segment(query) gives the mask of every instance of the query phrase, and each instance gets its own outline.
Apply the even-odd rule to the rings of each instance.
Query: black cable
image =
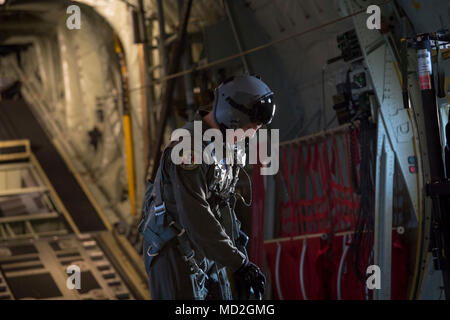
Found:
[[[354,134],[356,130],[353,125],[350,130],[349,142],[350,146],[350,150],[351,172],[351,176],[352,180],[351,182],[353,185],[353,189],[355,190],[356,194],[361,195],[360,182],[358,181],[357,172],[356,156],[355,151],[358,147],[359,150],[359,143],[355,141]]]
[[[246,202],[242,195],[240,193],[236,193],[236,194],[242,201],[245,206],[250,207],[252,204],[252,183],[250,175],[247,172],[244,167],[241,167],[242,170],[246,175],[248,179],[249,185],[249,196],[250,198],[248,202]]]
[[[364,284],[366,275],[364,270],[360,270],[360,265],[362,249],[367,247],[372,248],[373,244],[372,236],[374,229],[374,207],[375,203],[374,167],[375,129],[373,124],[369,122],[368,117],[361,118],[361,134],[360,139],[361,151],[360,174],[360,188],[361,192],[360,201],[360,208],[354,232],[354,237],[349,249],[353,268],[358,279]],[[369,260],[373,259],[370,254]]]

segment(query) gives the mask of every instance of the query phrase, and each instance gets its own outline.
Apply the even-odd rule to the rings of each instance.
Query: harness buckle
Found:
[[[155,208],[155,216],[158,216],[164,214],[166,210],[165,211],[166,207],[165,209],[165,204],[163,201],[162,204],[158,206],[153,207]]]
[[[153,253],[150,253],[150,249],[153,247],[150,245],[147,250],[147,255],[151,257],[157,256],[159,253],[160,252],[155,253],[151,254]]]
[[[192,249],[191,252],[189,255],[190,256],[183,256],[183,258],[186,262],[194,258],[195,254],[195,253]]]

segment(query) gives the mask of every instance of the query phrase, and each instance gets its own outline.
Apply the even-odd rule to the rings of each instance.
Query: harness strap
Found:
[[[191,246],[184,228],[167,212],[165,203],[162,196],[163,191],[162,164],[162,158],[160,164],[160,169],[157,173],[154,185],[159,187],[159,192],[154,188],[149,201],[154,201],[154,205],[150,208],[148,217],[146,217],[142,233],[145,240],[152,244],[151,251],[147,252],[148,255],[153,257],[158,255],[163,246],[173,239],[177,237],[177,247],[184,260],[189,263],[192,274],[193,277],[203,276],[200,282],[201,286],[208,277],[198,265],[194,258],[195,257],[195,253]],[[164,231],[158,233],[149,226],[150,222],[154,217],[157,228]]]

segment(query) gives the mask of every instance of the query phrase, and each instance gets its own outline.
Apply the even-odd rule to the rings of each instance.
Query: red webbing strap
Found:
[[[334,228],[333,213],[332,211],[335,206],[335,203],[333,195],[331,183],[332,183],[332,178],[331,174],[332,174],[330,166],[329,156],[328,149],[328,140],[324,139],[322,146],[323,168],[322,172],[323,186],[324,193],[327,193],[328,203],[327,228],[327,232],[331,232]]]
[[[299,234],[300,222],[298,218],[298,211],[297,203],[299,197],[298,193],[299,179],[299,169],[301,153],[301,145],[294,144],[282,148],[283,156],[283,168],[282,166],[284,181],[288,195],[288,201],[281,205],[281,224],[282,236],[294,236]],[[289,166],[288,159],[287,148],[290,152],[291,166]]]
[[[332,233],[354,229],[359,208],[359,197],[355,194],[352,176],[352,171],[358,168],[360,161],[358,138],[359,131],[353,130],[342,134],[328,136],[315,142],[282,146],[281,151],[282,156],[280,177],[286,185],[286,200],[281,203],[281,236],[305,235],[315,233]],[[266,255],[271,269],[272,281],[278,273],[278,288],[284,298],[304,298],[303,290],[309,298],[335,298],[337,294],[337,275],[332,272],[341,266],[341,277],[340,285],[342,297],[362,298],[359,281],[353,273],[351,261],[347,256],[343,257],[343,239],[339,238],[339,246],[335,243],[338,239],[321,240],[320,238],[308,239],[308,249],[302,259],[303,251],[299,243],[281,243],[282,250],[275,250],[273,244],[266,245]],[[275,270],[277,253],[279,253],[278,266],[285,265],[276,274]],[[362,263],[366,263],[369,250],[364,255]],[[307,282],[313,278],[317,280],[314,284]],[[315,247],[309,245],[318,242]]]
[[[345,214],[346,208],[353,206],[352,201],[348,199],[349,197],[348,193],[353,193],[350,187],[345,186],[340,158],[337,141],[335,135],[331,137],[332,144],[331,148],[332,154],[332,159],[330,164],[330,177],[329,182],[330,186],[331,202],[330,209],[332,217],[331,216],[333,230],[336,232],[341,231],[348,230],[348,228],[342,226],[342,222],[348,226],[347,215]]]
[[[303,199],[298,202],[297,205],[299,207],[299,211],[301,215],[299,219],[302,227],[301,233],[304,234],[310,233],[312,232],[311,228],[311,224],[313,212],[312,208],[313,202],[312,200],[308,199],[310,196],[310,190],[308,181],[310,177],[309,173],[311,166],[311,145],[306,145],[306,161],[304,161],[303,166],[304,195]],[[313,185],[312,197],[314,197],[314,185]]]
[[[272,285],[272,297],[275,299],[291,299],[312,300],[325,299],[324,283],[323,272],[325,269],[317,258],[318,252],[323,253],[323,248],[321,238],[315,238],[287,241],[278,243],[274,242],[264,244],[264,249],[266,260],[266,264],[269,270],[268,276],[268,280]]]
[[[352,173],[353,169],[352,164],[352,150],[351,152],[352,144],[351,139],[353,139],[350,132],[346,132],[345,136],[346,140],[347,159],[348,171],[347,169],[349,187],[350,191],[351,206],[348,206],[347,216],[345,218],[350,224],[352,228],[356,223],[357,210],[359,209],[359,201],[356,197],[353,186],[352,177]],[[354,153],[357,150],[353,150]]]
[[[304,199],[298,202],[298,205],[301,209],[302,215],[301,219],[303,228],[304,228],[302,234],[311,233],[313,231],[311,227],[314,212],[313,208],[314,202],[313,202],[315,195],[315,186],[310,174],[311,168],[311,145],[307,145],[307,157],[303,167],[304,173],[303,171],[305,194]],[[312,195],[310,198],[310,186],[308,182],[310,178],[311,182],[312,190]]]
[[[321,220],[321,232],[327,233],[332,230],[331,217],[332,201],[332,197],[330,197],[329,188],[330,184],[329,183],[330,179],[329,168],[328,156],[327,152],[322,152],[327,149],[327,141],[325,138],[322,143],[322,151],[320,153],[319,142],[316,146],[316,151],[318,159],[320,159],[319,165],[322,188],[323,194],[321,204],[323,217],[322,215]]]
[[[261,166],[260,162],[254,165],[252,172],[252,194],[253,204],[251,210],[252,213],[251,218],[251,230],[250,253],[250,260],[254,263],[260,267],[262,267],[263,262],[264,234],[264,224],[265,202],[265,192],[263,176],[260,174]]]
[[[348,170],[347,168],[348,181],[351,192],[349,195],[350,195],[351,203],[352,205],[348,207],[346,219],[351,224],[349,225],[354,226],[356,222],[356,218],[355,203],[356,205],[354,188],[352,180],[352,173],[353,169],[352,164],[351,158],[352,160],[352,153],[351,149],[352,147],[350,131],[345,134],[346,141],[347,159],[347,164]]]
[[[333,200],[335,213],[333,221],[337,229],[336,231],[343,231],[352,229],[356,222],[356,214],[359,207],[359,202],[355,198],[351,177],[351,172],[352,168],[351,163],[350,147],[348,139],[349,134],[345,132],[343,139],[345,150],[347,168],[348,186],[346,184],[344,177],[342,168],[339,157],[339,152],[336,139],[333,135],[332,139],[334,163],[331,165],[336,167],[335,172],[338,174],[334,176],[338,181],[331,180],[331,185],[332,185],[334,201]]]
[[[317,193],[317,199],[316,206],[317,210],[316,215],[316,223],[318,223],[318,232],[323,232],[325,233],[329,231],[327,222],[329,215],[329,206],[328,195],[326,191],[328,183],[326,175],[326,171],[321,154],[319,146],[320,142],[315,144],[315,163],[319,170],[318,174],[320,178],[322,194],[320,197]]]
[[[304,176],[305,198],[297,202],[297,205],[301,214],[300,221],[304,227],[302,234],[309,233],[315,233],[324,232],[326,228],[326,219],[328,211],[327,202],[327,194],[324,192],[319,196],[317,185],[317,178],[321,179],[323,185],[323,166],[318,144],[313,145],[309,144],[307,148],[307,159],[304,165]],[[310,185],[312,188],[310,197]]]
[[[280,206],[281,212],[280,217],[281,215],[281,232],[282,236],[285,236],[287,232],[286,227],[287,229],[288,216],[289,210],[292,206],[292,199],[291,199],[289,190],[290,186],[290,180],[288,179],[289,175],[289,168],[287,162],[287,158],[286,149],[290,146],[286,146],[281,148],[283,165],[282,166],[283,177],[283,181],[288,193],[288,201],[284,202],[284,200]]]
[[[291,149],[291,156],[295,164],[292,166],[292,170],[291,174],[294,178],[294,182],[293,197],[292,196],[293,203],[295,203],[300,200],[299,191],[299,172],[301,152],[301,145],[297,146],[294,145]],[[299,221],[298,206],[293,204],[292,210],[293,221],[294,227],[292,229],[295,234],[299,234],[299,230],[300,226]]]
[[[355,194],[352,182],[352,156],[353,152],[355,165],[359,163],[359,152],[357,130],[341,134],[340,144],[334,134],[330,139],[326,139],[303,146],[302,144],[293,144],[282,147],[282,178],[285,184],[288,199],[281,204],[281,236],[294,236],[300,234],[338,232],[352,229],[356,222],[356,217],[359,206],[359,199]],[[331,162],[329,158],[328,140],[331,140]],[[345,160],[344,166],[340,165],[342,155]],[[303,190],[299,190],[301,181],[303,179]],[[347,173],[343,172],[344,167]]]

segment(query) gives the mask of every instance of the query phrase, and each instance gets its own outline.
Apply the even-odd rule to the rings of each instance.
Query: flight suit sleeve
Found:
[[[208,259],[216,261],[220,264],[227,267],[233,272],[240,268],[246,260],[246,256],[234,246],[232,241],[214,215],[206,199],[208,190],[207,175],[208,165],[175,165],[169,160],[170,164],[167,169],[171,181],[179,217],[179,222],[186,231],[188,236]]]

